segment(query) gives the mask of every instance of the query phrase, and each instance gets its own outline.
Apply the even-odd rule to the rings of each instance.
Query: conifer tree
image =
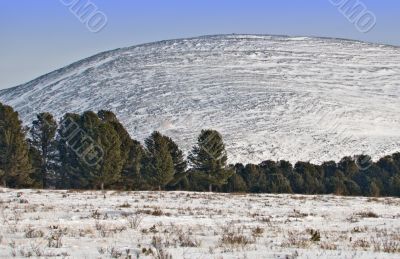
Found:
[[[78,163],[79,167],[88,179],[89,186],[92,188],[98,188],[102,189],[111,187],[118,182],[121,176],[122,166],[123,162],[121,158],[121,142],[117,133],[109,121],[101,121],[97,114],[91,111],[87,111],[81,115],[79,122],[80,132],[77,136],[77,144],[74,148],[75,151],[78,150]]]
[[[91,175],[93,186],[100,187],[103,191],[105,187],[109,187],[115,184],[120,180],[123,163],[123,161],[121,158],[121,142],[117,133],[114,129],[113,126],[108,123],[103,123],[99,125],[96,141],[99,146],[102,150],[103,156],[99,163],[95,165],[89,165],[90,170],[92,170]],[[88,168],[87,164],[84,168]]]
[[[142,160],[144,157],[144,150],[141,144],[137,141],[132,139],[128,132],[125,128],[119,121],[117,117],[112,111],[102,110],[98,112],[99,118],[104,122],[109,123],[114,129],[118,135],[119,139],[121,143],[120,148],[120,153],[123,166],[119,185],[127,189],[136,189],[144,185],[143,180],[141,176],[141,168]]]
[[[168,145],[168,149],[173,161],[173,165],[174,169],[173,180],[168,184],[171,186],[175,186],[186,181],[187,171],[187,163],[185,159],[184,155],[181,149],[179,149],[178,145],[170,138],[166,136],[163,136]]]
[[[121,158],[121,142],[117,133],[114,129],[110,122],[100,120],[96,113],[89,111],[84,113],[80,116],[75,114],[67,114],[60,125],[60,142],[59,149],[60,155],[63,166],[67,171],[65,177],[72,188],[99,188],[103,189],[113,186],[119,180],[120,180],[123,162]]]
[[[66,113],[60,121],[59,126],[57,137],[57,149],[59,156],[60,164],[58,168],[60,178],[56,186],[58,188],[63,188],[67,189],[72,188],[88,188],[88,177],[79,167],[79,158],[77,152],[75,152],[74,146],[78,146],[77,145],[80,138],[80,128],[79,124],[80,116],[79,114]]]
[[[2,185],[10,187],[27,187],[31,185],[32,181],[31,177],[32,169],[29,157],[29,148],[25,136],[25,132],[19,119],[18,113],[14,111],[12,107],[0,103],[0,178]]]
[[[201,179],[208,183],[209,187],[209,191],[212,192],[212,185],[221,185],[226,184],[229,177],[231,177],[234,172],[235,171],[227,166],[227,155],[225,150],[225,146],[221,135],[217,131],[213,130],[202,130],[198,138],[197,145],[193,147],[193,148],[189,156],[189,160],[194,170],[199,174]]]
[[[145,144],[148,155],[147,161],[147,175],[150,181],[151,182],[158,187],[159,191],[174,179],[174,163],[169,148],[169,144],[166,138],[158,132],[154,132],[152,135],[145,140]]]
[[[31,145],[39,152],[40,156],[40,167],[38,171],[40,172],[40,186],[44,188],[48,187],[48,182],[49,178],[55,178],[49,176],[49,172],[54,172],[55,168],[55,157],[56,147],[55,136],[57,129],[57,123],[53,117],[50,113],[42,113],[37,115],[37,119],[33,121],[32,126],[30,130],[31,138]]]
[[[32,166],[32,172],[31,177],[33,181],[32,183],[32,187],[37,188],[42,188],[41,169],[42,162],[42,158],[40,152],[30,144],[29,145],[29,156],[30,162]]]

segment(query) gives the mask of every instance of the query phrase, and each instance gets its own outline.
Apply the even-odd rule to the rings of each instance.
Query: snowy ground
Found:
[[[16,190],[0,189],[0,258],[36,256],[50,257],[55,256],[73,258],[127,258],[127,253],[133,258],[167,258],[166,253],[175,258],[400,258],[400,198],[371,198],[320,196],[282,195],[242,195],[175,192],[95,192]],[[320,232],[320,242],[315,233],[312,241],[312,233]]]

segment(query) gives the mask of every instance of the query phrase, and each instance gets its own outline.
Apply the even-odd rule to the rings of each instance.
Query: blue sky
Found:
[[[107,26],[98,33],[92,33],[59,0],[2,0],[0,4],[0,89],[11,87],[31,80],[41,75],[102,51],[153,41],[213,34],[246,33],[336,37],[391,44],[400,46],[400,1],[392,0],[361,0],[365,5],[377,18],[376,27],[367,33],[361,33],[347,20],[329,0],[166,0],[91,0],[107,17]]]

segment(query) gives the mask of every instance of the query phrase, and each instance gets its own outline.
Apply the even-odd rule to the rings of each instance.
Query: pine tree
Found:
[[[173,180],[168,184],[172,187],[176,186],[177,185],[184,185],[187,180],[186,178],[187,174],[187,163],[185,159],[184,155],[181,149],[179,149],[178,145],[170,138],[166,136],[161,136],[164,138],[168,145],[168,149],[173,161],[173,165],[174,169]]]
[[[235,170],[227,167],[227,155],[225,150],[225,146],[223,142],[222,137],[217,131],[213,130],[202,130],[202,131],[198,138],[197,145],[193,147],[193,148],[189,156],[189,160],[191,164],[194,169],[209,186],[209,191],[212,192],[212,185],[221,185],[226,184],[229,177],[231,177]]]
[[[31,177],[32,169],[29,157],[29,148],[25,136],[25,132],[19,119],[18,113],[13,110],[12,107],[4,105],[0,103],[0,172],[1,182],[4,186],[15,187],[27,187],[31,185],[32,181]]]
[[[145,140],[145,144],[148,155],[147,162],[147,176],[152,183],[157,186],[160,191],[164,187],[174,179],[174,163],[169,148],[169,143],[165,137],[158,132],[154,132],[152,135]]]
[[[100,120],[96,113],[89,111],[84,113],[80,116],[75,114],[67,114],[60,125],[59,136],[60,134],[59,146],[59,150],[62,167],[67,173],[63,176],[72,188],[99,188],[104,189],[112,186],[120,180],[123,162],[121,158],[121,142],[117,133],[114,129],[110,122]]]
[[[44,188],[48,187],[48,182],[50,179],[49,173],[54,172],[55,166],[55,161],[54,161],[56,149],[55,135],[57,130],[57,123],[53,117],[50,113],[42,113],[37,115],[37,119],[32,123],[32,128],[30,129],[31,139],[31,145],[39,152],[41,161],[40,164],[40,177],[41,187]]]
[[[79,159],[78,155],[75,151],[74,146],[77,146],[81,133],[79,124],[80,118],[79,114],[66,113],[60,121],[59,126],[57,137],[57,149],[59,156],[59,160],[60,164],[58,168],[60,178],[55,187],[60,188],[68,189],[73,188],[77,189],[84,188],[88,188],[88,177],[79,167]]]
[[[94,186],[99,186],[103,191],[105,187],[109,187],[115,184],[120,180],[123,163],[123,159],[121,157],[121,142],[117,133],[114,129],[113,126],[108,123],[103,123],[99,126],[96,141],[99,146],[102,150],[103,156],[99,163],[95,165],[89,165],[92,171],[91,176],[92,182]]]
[[[80,132],[77,136],[77,146],[74,146],[74,150],[78,155],[78,164],[84,176],[88,178],[88,183],[91,188],[99,188],[103,190],[112,186],[120,180],[123,162],[121,158],[121,142],[117,133],[109,121],[101,121],[97,114],[91,111],[87,111],[81,115],[79,122]]]
[[[29,159],[32,166],[32,172],[31,177],[33,182],[32,183],[32,187],[37,188],[42,188],[41,168],[42,162],[42,157],[39,151],[31,145],[29,145]]]
[[[129,190],[138,190],[146,188],[146,182],[143,176],[143,164],[146,158],[146,152],[144,148],[140,142],[133,140],[129,152],[127,159],[123,167],[122,175],[121,180],[124,187]]]
[[[141,173],[141,168],[142,160],[144,157],[144,150],[141,144],[137,141],[132,139],[128,132],[125,128],[119,121],[116,115],[110,111],[102,110],[98,112],[99,118],[104,122],[109,123],[114,129],[118,135],[121,143],[120,147],[120,151],[121,159],[123,164],[120,181],[119,185],[127,189],[137,189],[144,184],[142,180]]]

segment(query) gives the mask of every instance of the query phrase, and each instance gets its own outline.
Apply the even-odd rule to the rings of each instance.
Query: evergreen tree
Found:
[[[284,172],[280,167],[280,161],[279,163],[275,163],[274,161],[269,160],[261,163],[260,166],[261,171],[265,174],[266,180],[266,185],[264,189],[264,192],[273,193],[292,193],[292,191],[289,180],[285,177]],[[285,163],[284,166],[288,166]]]
[[[49,176],[50,172],[54,172],[55,166],[55,157],[56,147],[55,136],[57,129],[57,123],[53,117],[50,113],[42,113],[37,115],[37,119],[32,123],[32,128],[30,129],[31,139],[31,145],[39,152],[41,160],[40,165],[40,185],[43,189],[48,187],[48,181],[51,177]]]
[[[60,164],[58,168],[60,178],[56,186],[58,188],[70,189],[71,188],[79,189],[82,188],[88,188],[88,182],[89,178],[79,167],[79,158],[77,153],[74,148],[79,146],[78,142],[81,137],[81,132],[79,124],[80,115],[76,114],[68,113],[60,120],[59,127],[57,137],[57,149],[59,156]]]
[[[117,133],[109,121],[101,121],[97,114],[91,111],[86,111],[80,118],[79,124],[80,128],[80,132],[77,136],[77,146],[73,147],[78,156],[78,161],[79,167],[85,177],[88,177],[88,182],[91,188],[99,188],[103,190],[112,186],[120,180],[123,163],[121,156],[121,142]]]
[[[222,137],[217,131],[213,130],[202,130],[202,131],[198,138],[197,145],[193,147],[193,148],[189,156],[189,160],[194,169],[196,173],[200,174],[202,179],[208,183],[209,187],[209,191],[212,192],[212,185],[221,185],[226,184],[229,177],[234,173],[233,169],[227,167],[227,155],[225,150],[225,146],[223,142]]]
[[[166,138],[158,132],[154,132],[152,135],[145,140],[145,144],[148,155],[147,162],[147,176],[150,182],[154,184],[160,190],[164,187],[174,179],[174,162],[169,149],[169,144]]]
[[[31,175],[32,171],[32,168],[29,157],[29,148],[25,136],[25,132],[23,128],[17,112],[16,112],[9,106],[4,105],[0,103],[0,178],[2,185],[10,187],[29,187],[32,183]]]
[[[33,181],[32,183],[32,187],[37,188],[43,188],[42,184],[42,180],[41,175],[42,177],[41,169],[42,161],[42,157],[39,151],[31,145],[29,145],[29,159],[32,166],[32,172],[31,177]]]
[[[323,172],[322,167],[317,166],[312,164],[308,162],[297,162],[295,166],[295,171],[301,175],[303,175],[302,176],[304,180],[304,187],[306,194],[318,194],[323,193],[325,192],[323,183],[322,182],[323,177]]]
[[[243,179],[241,175],[236,173],[228,179],[228,182],[226,190],[228,192],[236,192],[240,193],[243,192],[247,192],[247,187],[246,183]]]
[[[146,152],[141,143],[133,139],[131,147],[130,148],[128,157],[124,165],[121,179],[124,187],[129,190],[142,190],[148,187],[146,181],[143,175],[144,162],[146,159]]]
[[[173,187],[179,185],[181,186],[186,184],[187,180],[186,175],[187,177],[187,163],[184,156],[183,152],[174,141],[170,138],[166,136],[163,136],[166,141],[168,144],[168,149],[173,161],[174,172],[173,179],[169,184],[169,186]]]
[[[137,141],[131,138],[128,132],[125,128],[119,121],[116,115],[110,111],[102,110],[98,112],[99,118],[104,122],[110,123],[118,135],[121,143],[120,148],[120,152],[123,165],[122,169],[122,173],[119,185],[125,188],[130,190],[137,189],[145,187],[146,184],[143,179],[141,171],[143,159],[145,158],[145,151],[142,145]]]
[[[96,113],[89,111],[84,113],[80,116],[75,114],[67,114],[60,125],[60,139],[59,152],[63,167],[67,173],[62,177],[67,179],[68,184],[73,188],[99,188],[103,189],[113,186],[120,180],[123,163],[121,156],[121,142],[117,133],[114,129],[110,122],[100,120]]]
[[[121,156],[121,142],[117,133],[114,129],[113,126],[108,123],[102,123],[99,125],[98,132],[95,138],[97,144],[102,150],[103,156],[99,163],[95,165],[87,165],[84,167],[91,171],[91,180],[94,187],[99,187],[103,190],[107,188],[112,186],[120,180],[122,168],[124,162]]]
[[[247,164],[244,169],[244,180],[246,181],[249,191],[253,193],[257,193],[261,192],[263,188],[262,188],[264,181],[264,179],[262,179],[265,175],[260,172],[260,169],[258,165],[251,164]]]

